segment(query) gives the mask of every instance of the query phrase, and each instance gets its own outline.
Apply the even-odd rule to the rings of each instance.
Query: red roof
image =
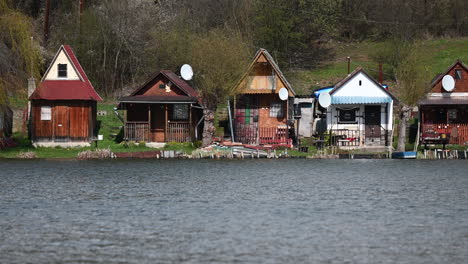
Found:
[[[80,76],[80,80],[42,80],[39,85],[30,97],[29,100],[85,100],[102,101],[102,98],[98,95],[76,57],[72,49],[69,45],[64,45],[58,50],[57,55],[63,49],[73,66]],[[44,76],[46,76],[50,68],[49,69]]]

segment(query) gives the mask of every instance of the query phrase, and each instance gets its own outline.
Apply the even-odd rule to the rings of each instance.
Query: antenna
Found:
[[[442,86],[446,92],[452,92],[454,90],[455,86],[455,82],[454,78],[450,75],[445,75],[442,80]]]
[[[284,101],[288,99],[288,90],[285,88],[281,88],[279,91],[279,96],[280,100]]]
[[[33,66],[34,68],[33,64],[33,60],[31,58],[31,63],[30,67],[32,68],[30,68],[31,78],[35,77],[34,76],[33,71]],[[31,41],[31,48],[33,47],[34,43],[34,37],[32,36],[30,37]]]
[[[192,80],[193,76],[193,71],[192,67],[188,64],[183,64],[180,70],[181,77],[185,80],[188,81]]]
[[[323,92],[321,93],[320,93],[318,101],[319,101],[320,106],[324,108],[328,108],[331,104],[331,97],[329,93],[327,92]]]

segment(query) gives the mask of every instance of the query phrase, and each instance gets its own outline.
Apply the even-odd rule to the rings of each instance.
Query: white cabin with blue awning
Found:
[[[396,99],[384,86],[380,84],[370,76],[362,69],[362,68],[358,68],[334,86],[330,92],[331,100],[331,104],[327,110],[327,129],[332,132],[332,143],[345,147],[386,146],[391,146],[391,138],[393,127],[393,105]]]

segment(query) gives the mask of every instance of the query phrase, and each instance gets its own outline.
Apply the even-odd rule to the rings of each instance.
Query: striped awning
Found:
[[[393,102],[391,97],[381,97],[361,96],[333,96],[332,94],[331,98],[332,104],[380,104]]]

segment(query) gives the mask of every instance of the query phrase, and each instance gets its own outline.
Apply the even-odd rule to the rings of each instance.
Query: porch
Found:
[[[389,132],[382,128],[378,131],[374,131],[354,129],[333,129],[329,132],[331,132],[330,144],[335,146],[342,147],[360,147],[385,146],[389,146]]]
[[[162,143],[169,142],[191,142],[195,140],[195,121],[198,115],[190,104],[148,104],[142,105],[133,104],[126,106],[126,120],[124,127],[124,138],[126,141]]]
[[[451,105],[447,104],[448,105],[422,105],[420,110],[421,112],[421,122],[420,139],[422,143],[445,144],[468,145],[468,105],[464,104],[455,104]],[[446,102],[453,102],[453,100],[448,100],[447,98]]]
[[[235,141],[240,142],[244,144],[257,145],[292,145],[292,140],[289,136],[288,126],[284,125],[273,127],[258,127],[247,125],[237,124],[235,131]]]

